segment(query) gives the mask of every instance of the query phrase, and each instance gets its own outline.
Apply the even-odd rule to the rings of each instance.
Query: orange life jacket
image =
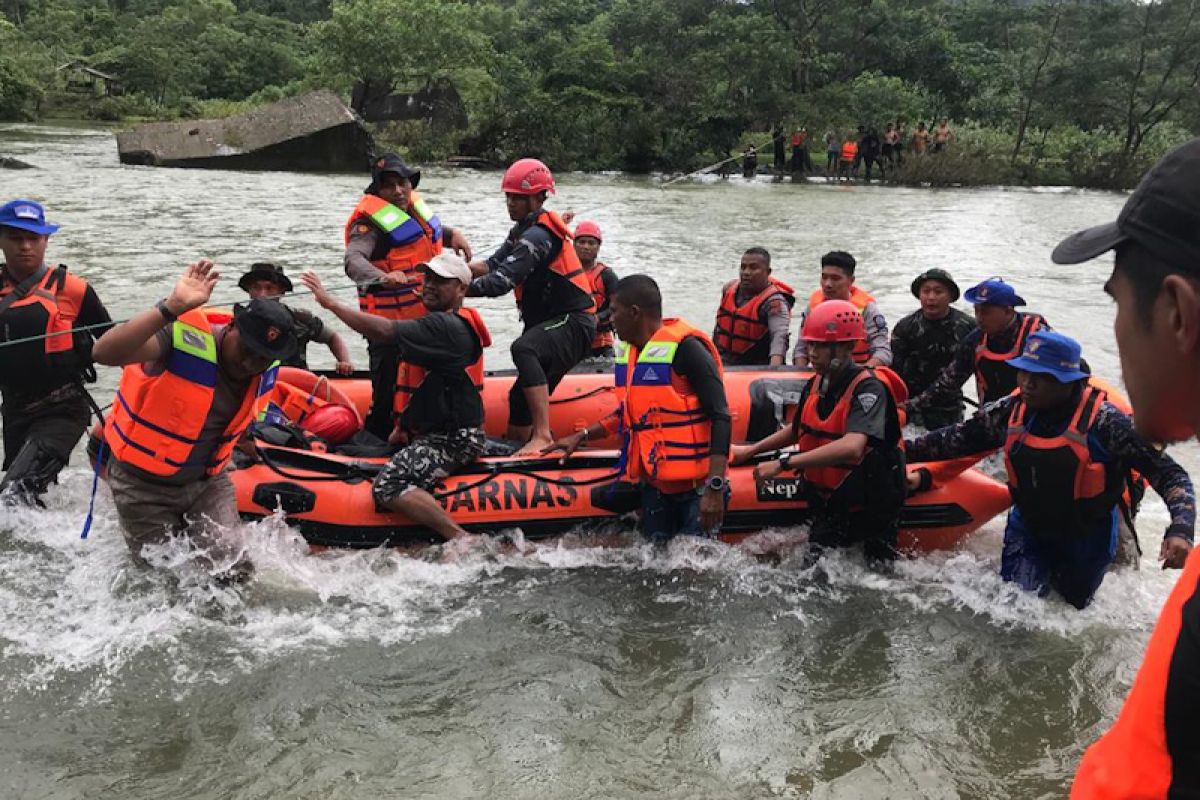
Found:
[[[425,308],[421,300],[423,274],[416,266],[427,262],[442,251],[442,229],[437,217],[431,214],[418,194],[412,192],[409,209],[402,211],[376,195],[364,194],[345,224],[344,239],[347,246],[355,225],[371,225],[391,246],[384,258],[370,262],[384,273],[403,272],[408,281],[401,285],[375,285],[357,288],[360,311],[395,320],[415,319],[425,315]]]
[[[795,294],[793,288],[771,276],[769,283],[763,290],[740,306],[735,303],[739,281],[732,281],[726,285],[717,314],[714,344],[720,353],[746,357],[745,363],[767,363],[769,359],[768,325],[761,320],[761,309],[768,300],[777,296],[781,296],[790,308],[795,305]],[[757,359],[751,359],[747,356],[753,350]]]
[[[1010,413],[1004,452],[1010,490],[1023,518],[1036,530],[1045,535],[1082,536],[1094,532],[1097,526],[1111,516],[1124,488],[1124,475],[1109,465],[1094,461],[1088,446],[1088,434],[1098,415],[1107,395],[1093,386],[1085,386],[1068,424],[1060,435],[1047,437],[1032,435],[1027,426],[1028,410],[1024,402],[1018,400]]]
[[[461,306],[454,314],[466,321],[480,342],[481,350],[479,357],[464,370],[475,390],[475,398],[454,396],[440,400],[435,397],[434,402],[447,416],[459,420],[453,427],[480,427],[482,423],[482,402],[479,397],[484,388],[484,357],[482,349],[492,345],[491,335],[477,309]],[[394,414],[398,420],[406,420],[405,414],[413,405],[423,387],[427,387],[428,369],[402,360],[398,367],[393,406]],[[421,433],[425,432],[426,424],[436,422],[416,420],[415,424],[405,425],[408,430]],[[446,408],[447,404],[453,406],[462,403],[462,408]],[[478,423],[472,421],[477,412],[479,417]]]
[[[685,338],[696,337],[710,351],[723,378],[723,370],[719,354],[710,339],[699,330],[679,319],[667,319],[642,350],[626,344],[617,356],[614,373],[616,385],[625,389],[623,408],[623,425],[628,439],[624,455],[626,479],[633,481],[641,479],[656,485],[677,482],[699,482],[708,476],[710,464],[711,424],[688,380],[676,372],[673,365],[679,346]]]
[[[317,387],[310,390],[301,389],[288,383],[277,383],[273,398],[269,405],[264,418],[272,422],[289,422],[299,425],[314,411],[329,404],[328,400],[317,396]]]
[[[808,387],[796,423],[799,431],[798,448],[800,452],[806,452],[842,438],[845,434],[849,412],[855,389],[863,381],[874,376],[870,370],[862,369],[848,384],[828,417],[822,419],[818,410],[820,393],[811,381]],[[838,489],[857,466],[861,463],[861,459],[856,462],[847,464],[805,468],[803,472],[806,483],[826,498]],[[888,383],[881,381],[886,389]],[[820,380],[815,376],[812,381]]]
[[[13,301],[0,315],[0,331],[5,341],[44,337],[0,348],[0,368],[9,376],[20,375],[25,382],[42,381],[53,378],[75,378],[88,364],[88,359],[76,350],[76,338],[88,335],[73,333],[73,327],[82,307],[88,285],[82,278],[69,274],[66,267],[47,269],[44,277],[21,298]],[[10,296],[17,287],[5,272],[0,274],[0,302]]]
[[[1167,717],[1173,713],[1175,724],[1186,728],[1194,725],[1194,713],[1197,704],[1193,683],[1194,675],[1188,671],[1193,659],[1180,641],[1181,635],[1192,638],[1197,614],[1196,604],[1200,570],[1200,552],[1200,547],[1192,551],[1159,616],[1131,689],[1112,728],[1087,749],[1079,766],[1070,795],[1071,800],[1165,800],[1176,797],[1194,796],[1195,786],[1183,787],[1176,783],[1175,766],[1168,740]],[[1176,757],[1189,761],[1195,755],[1175,741]],[[1180,690],[1178,697],[1168,690],[1169,686]]]
[[[1042,318],[1035,314],[1024,314],[1020,324],[1018,334],[1012,348],[1002,353],[992,352],[987,346],[988,341],[986,333],[982,335],[975,351],[975,376],[980,403],[988,403],[1006,396],[1017,390],[1016,371],[1005,362],[1023,352],[1028,335],[1041,327]]]
[[[538,217],[536,224],[546,228],[550,233],[561,241],[561,247],[557,256],[548,267],[551,272],[570,282],[574,287],[592,299],[591,308],[584,309],[584,313],[595,313],[597,308],[593,295],[593,289],[591,280],[584,270],[573,245],[573,235],[567,225],[556,212],[543,210]],[[514,286],[514,295],[519,308],[521,306],[525,285]]]
[[[840,160],[846,162],[852,162],[858,154],[858,145],[854,142],[846,142],[842,144],[841,149]]]
[[[597,261],[591,269],[586,272],[590,282],[595,308],[597,312],[608,302],[608,296],[602,279],[604,271],[609,269],[605,264]],[[591,348],[595,350],[614,346],[614,337],[611,329],[602,331],[598,329],[592,343]]]
[[[183,314],[171,326],[173,345],[161,375],[148,375],[140,363],[124,367],[112,408],[105,425],[106,443],[117,460],[155,475],[172,476],[185,467],[202,466],[209,475],[220,473],[229,462],[237,442],[253,420],[265,411],[273,395],[277,363],[251,381],[240,407],[228,424],[206,464],[193,461],[193,451],[201,444],[200,435],[213,403],[218,376],[218,343],[212,326],[230,319],[229,315],[194,309]]]
[[[856,285],[852,285],[849,300],[865,318],[866,311],[869,305],[875,301],[872,295],[861,289]],[[852,356],[856,363],[862,364],[869,360],[871,356],[868,340],[864,338],[855,344]],[[809,302],[809,311],[814,310],[818,305],[826,300],[824,293],[819,288],[810,295]]]

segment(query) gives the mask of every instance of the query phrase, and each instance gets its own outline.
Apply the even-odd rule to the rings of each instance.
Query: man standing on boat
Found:
[[[349,350],[345,342],[337,332],[326,326],[317,316],[306,310],[284,305],[294,318],[294,330],[297,340],[297,351],[293,357],[282,362],[280,366],[290,366],[307,370],[307,346],[311,341],[327,346],[335,359],[337,374],[349,375],[354,371]],[[237,285],[253,299],[270,299],[280,302],[283,295],[293,290],[293,284],[284,272],[283,268],[273,263],[261,262],[250,265],[250,270],[243,274]]]
[[[887,323],[874,298],[855,284],[856,259],[845,251],[831,251],[822,257],[820,265],[820,286],[810,296],[807,308],[800,316],[800,328],[803,332],[807,316],[822,303],[831,300],[848,301],[858,309],[864,321],[864,338],[856,344],[853,353],[854,361],[867,367],[888,366],[893,362]],[[808,367],[809,359],[805,337],[800,335],[793,352],[793,364],[799,367]]]
[[[592,342],[589,358],[598,359],[611,359],[614,355],[614,341],[609,298],[618,280],[616,273],[604,263],[597,260],[602,243],[601,230],[595,222],[584,220],[577,224],[574,234],[574,245],[581,264],[591,284],[597,319],[596,333]]]
[[[446,540],[465,539],[470,535],[453,521],[431,493],[440,481],[475,461],[484,449],[482,388],[483,374],[483,350],[492,343],[490,335],[477,311],[462,305],[472,279],[469,265],[456,255],[444,252],[419,267],[424,275],[421,297],[427,313],[420,318],[396,322],[353,310],[334,299],[311,270],[300,277],[318,304],[373,342],[390,344],[400,350],[402,365],[396,381],[396,422],[392,441],[406,442],[374,480],[373,495],[378,504],[432,530]]]
[[[712,340],[726,365],[783,365],[787,355],[792,306],[796,303],[794,290],[771,275],[771,256],[764,247],[752,247],[743,254],[739,268],[739,278],[724,284]]]
[[[609,418],[557,441],[543,450],[543,455],[560,449],[567,457],[586,441],[623,430],[628,434],[623,453],[624,479],[640,485],[642,497],[640,528],[645,539],[660,545],[677,535],[710,536],[719,532],[729,492],[726,472],[732,429],[719,354],[706,335],[681,319],[662,319],[662,296],[656,282],[646,274],[621,278],[611,299],[614,329],[624,345],[616,363],[615,382],[626,390],[624,405]]]
[[[543,207],[548,195],[555,191],[554,179],[546,164],[530,157],[511,164],[501,181],[509,217],[514,223],[505,242],[490,258],[470,264],[476,277],[468,291],[468,297],[495,297],[514,292],[525,330],[510,347],[518,375],[509,396],[510,415],[506,437],[526,443],[520,453],[534,455],[554,441],[550,426],[550,395],[566,373],[589,354],[596,329],[595,305],[592,286],[574,249],[571,233],[560,215]]]
[[[1071,338],[1057,332],[1041,331],[1031,334],[1021,355],[1011,360],[1020,392],[992,403],[966,421],[905,442],[909,463],[950,460],[1003,448],[1010,489],[1014,500],[1005,531],[1001,570],[1002,578],[1043,596],[1054,590],[1077,609],[1087,607],[1116,554],[1119,507],[1128,484],[1130,469],[1137,470],[1164,500],[1172,518],[1158,555],[1166,567],[1180,568],[1192,546],[1196,502],[1191,481],[1183,468],[1136,433],[1130,418],[1106,400],[1104,391],[1091,385],[1080,363],[1080,346]],[[928,482],[929,473],[918,471],[921,482]]]
[[[49,268],[44,261],[49,238],[60,226],[46,222],[42,206],[30,200],[15,200],[0,206],[0,251],[5,259],[0,271],[0,393],[3,397],[4,476],[0,483],[1,501],[41,505],[41,497],[68,461],[71,452],[87,428],[92,406],[83,384],[97,379],[92,364],[91,343],[112,320],[92,286],[63,267]]]
[[[1104,290],[1116,301],[1115,335],[1138,432],[1154,442],[1182,441],[1200,435],[1200,139],[1194,139],[1166,154],[1143,178],[1115,221],[1076,233],[1058,245],[1051,257],[1058,264],[1081,263],[1115,249],[1115,265]],[[1111,800],[1134,797],[1156,800],[1200,796],[1200,760],[1195,758],[1200,704],[1200,556],[1193,550],[1159,617],[1129,695],[1113,727],[1084,753],[1070,796],[1075,800]]]
[[[1017,387],[1016,369],[1009,362],[1021,353],[1030,334],[1039,330],[1052,330],[1044,318],[1037,314],[1017,311],[1016,307],[1025,305],[1025,301],[1016,292],[1015,288],[999,278],[991,278],[967,290],[964,298],[973,305],[977,328],[961,340],[950,363],[932,384],[907,402],[906,410],[922,414],[929,408],[945,407],[961,396],[961,386],[974,374],[980,406],[1010,395]]]
[[[183,534],[202,550],[201,561],[217,577],[235,580],[248,577],[253,567],[226,534],[239,522],[235,490],[226,468],[245,430],[270,404],[279,361],[291,357],[297,349],[291,313],[279,303],[258,298],[230,314],[204,310],[219,276],[211,261],[202,260],[189,266],[166,299],[107,331],[93,346],[96,363],[124,367],[111,412],[104,423],[104,444],[109,449],[108,481],[129,548],[140,563],[144,547]]]
[[[804,387],[793,423],[759,442],[734,448],[733,461],[738,465],[761,453],[775,451],[798,443],[799,451],[756,465],[755,480],[768,482],[786,474],[801,472],[805,497],[813,514],[808,561],[818,558],[824,548],[862,544],[869,566],[887,570],[895,559],[899,517],[906,493],[904,453],[901,448],[901,424],[890,387],[871,370],[855,363],[853,354],[865,335],[862,313],[856,305],[844,300],[828,300],[808,313],[800,333],[808,342],[808,356],[816,376]]]
[[[976,328],[975,319],[951,305],[960,297],[960,289],[949,273],[939,268],[932,268],[917,276],[911,284],[912,294],[920,301],[920,309],[901,319],[892,329],[891,346],[893,357],[892,366],[905,382],[911,395],[920,395],[933,384],[953,359],[959,343]],[[955,389],[937,402],[932,402],[918,411],[909,406],[908,421],[932,430],[959,422],[963,417],[963,400],[960,389]]]
[[[344,230],[345,251],[344,262],[345,272],[358,286],[359,309],[390,321],[416,319],[425,313],[421,298],[422,273],[418,268],[447,246],[469,260],[472,251],[461,231],[443,226],[415,191],[421,180],[421,171],[408,166],[398,154],[388,153],[375,160],[372,169],[372,181],[347,221]],[[368,345],[369,367],[372,378],[372,405],[365,424],[366,430],[380,438],[386,438],[390,432],[394,381],[398,366],[398,353],[392,344]]]

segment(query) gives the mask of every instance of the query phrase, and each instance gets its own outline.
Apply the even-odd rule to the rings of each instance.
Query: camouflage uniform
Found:
[[[947,316],[937,320],[928,320],[919,309],[900,320],[892,330],[891,343],[893,358],[892,366],[907,384],[910,396],[915,397],[926,391],[953,360],[959,343],[977,327],[973,317],[956,308],[951,307]],[[960,386],[931,399],[924,407],[910,411],[909,421],[932,430],[954,424],[963,419],[963,402]]]
[[[1104,402],[1088,435],[1088,444],[1094,460],[1104,463],[1116,463],[1120,470],[1136,469],[1167,505],[1171,520],[1165,536],[1179,536],[1192,542],[1195,519],[1195,500],[1193,487],[1187,472],[1169,456],[1146,441],[1135,432],[1130,418],[1110,403]],[[1019,397],[1009,396],[989,404],[965,422],[906,441],[906,456],[909,463],[945,460],[983,453],[1003,447],[1007,436],[1008,419]],[[1038,415],[1050,426],[1065,427],[1067,419],[1049,419],[1053,412],[1042,412]],[[1038,425],[1035,417],[1030,426]]]

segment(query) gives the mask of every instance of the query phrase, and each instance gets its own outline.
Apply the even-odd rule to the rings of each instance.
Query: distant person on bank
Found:
[[[44,260],[50,237],[60,226],[47,222],[41,204],[19,199],[0,205],[0,252],[4,257],[0,275],[0,373],[5,474],[0,482],[0,502],[42,506],[42,496],[67,464],[72,451],[86,429],[93,409],[83,383],[97,380],[92,364],[92,343],[111,323],[111,317],[92,286],[62,265],[50,268]]]
[[[800,329],[803,330],[807,316],[822,303],[828,300],[846,300],[858,309],[864,321],[864,338],[856,343],[852,351],[854,361],[867,367],[888,366],[893,362],[887,323],[874,298],[855,283],[856,259],[849,253],[842,251],[831,251],[823,256],[820,263],[820,287],[810,295],[807,307],[800,316]],[[793,365],[800,367],[809,367],[807,344],[804,337],[799,336],[793,351]]]
[[[345,251],[344,259],[345,273],[358,285],[359,310],[395,321],[417,318],[425,313],[421,298],[422,272],[417,268],[448,246],[468,260],[473,253],[461,231],[444,226],[416,191],[421,181],[421,170],[410,167],[397,153],[387,153],[372,164],[372,180],[346,222],[344,231]],[[390,433],[394,381],[398,366],[398,352],[391,344],[369,345],[368,351],[372,381],[372,404],[365,423],[366,430],[382,440]]]
[[[795,293],[792,288],[772,276],[770,253],[764,248],[752,247],[743,254],[739,267],[739,277],[723,286],[713,336],[714,344],[726,365],[750,365],[777,366],[785,364],[788,350],[791,309],[795,303]]]
[[[108,452],[108,480],[126,540],[136,560],[143,563],[143,548],[183,535],[200,551],[200,562],[218,579],[239,580],[252,574],[252,566],[229,533],[239,522],[235,489],[228,473],[232,454],[251,422],[264,412],[272,398],[278,363],[295,355],[297,345],[291,313],[279,302],[255,299],[227,314],[204,309],[219,276],[211,261],[202,260],[189,266],[166,299],[109,330],[94,345],[96,363],[125,367],[103,433]]]
[[[307,345],[311,342],[326,345],[335,359],[335,369],[339,374],[348,375],[354,371],[348,346],[338,333],[325,325],[318,317],[306,310],[285,305],[295,320],[294,330],[297,340],[297,352],[293,357],[282,362],[280,366],[289,366],[307,370]],[[251,269],[240,277],[238,286],[253,299],[272,299],[280,302],[283,295],[293,290],[293,285],[280,266],[265,262],[251,264]]]
[[[623,404],[612,416],[574,434],[560,438],[543,451],[545,455],[560,450],[566,458],[587,440],[626,431],[623,479],[639,485],[642,497],[640,527],[644,539],[659,545],[679,535],[715,536],[720,530],[730,490],[726,474],[732,429],[719,354],[705,334],[681,319],[663,319],[660,287],[647,275],[633,275],[620,279],[612,297],[613,324],[623,346],[614,371],[616,385],[626,390]]]

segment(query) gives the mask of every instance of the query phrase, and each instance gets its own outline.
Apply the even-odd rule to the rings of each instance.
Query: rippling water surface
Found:
[[[956,551],[902,562],[892,578],[867,573],[853,557],[834,556],[821,573],[759,562],[746,547],[677,542],[667,554],[595,548],[578,538],[519,557],[483,549],[449,565],[378,552],[312,554],[277,520],[246,526],[260,578],[241,592],[214,589],[179,572],[147,574],[130,568],[110,500],[102,488],[92,538],[78,540],[92,478],[80,452],[44,512],[0,512],[0,796],[19,798],[563,798],[1030,798],[1063,796],[1082,750],[1111,721],[1130,682],[1154,619],[1177,573],[1163,573],[1148,552],[1140,570],[1111,574],[1085,612],[1018,592],[997,578],[1002,521],[995,520]],[[579,209],[605,229],[604,259],[620,273],[650,272],[666,292],[668,312],[710,326],[718,292],[747,246],[770,248],[777,275],[808,291],[822,251],[847,248],[859,258],[860,279],[893,320],[916,307],[907,285],[925,267],[944,266],[964,284],[1002,274],[1056,327],[1078,337],[1098,374],[1118,376],[1110,303],[1100,291],[1108,269],[1052,269],[1047,253],[1063,234],[1114,217],[1123,197],[1093,192],[985,189],[952,191],[711,181],[662,188],[655,179],[567,175],[554,207]],[[365,184],[364,177],[185,171],[119,166],[110,134],[83,128],[0,126],[0,153],[36,163],[37,171],[0,172],[0,199],[27,195],[46,202],[61,230],[49,254],[90,278],[116,317],[126,317],[165,295],[185,263],[206,255],[225,268],[218,298],[238,300],[235,277],[254,260],[316,268],[331,284],[341,284],[341,226]],[[479,252],[499,244],[507,228],[497,174],[429,169],[421,190],[446,223],[462,227]],[[506,344],[519,329],[511,298],[480,304],[498,342]],[[1149,498],[1140,521],[1143,541],[1153,552],[1168,518],[1158,498]],[[95,394],[106,403],[117,375],[107,370]],[[1189,468],[1200,462],[1190,444],[1174,451]],[[503,345],[488,356],[496,366],[509,363]],[[329,367],[328,353],[313,347],[312,362]]]

